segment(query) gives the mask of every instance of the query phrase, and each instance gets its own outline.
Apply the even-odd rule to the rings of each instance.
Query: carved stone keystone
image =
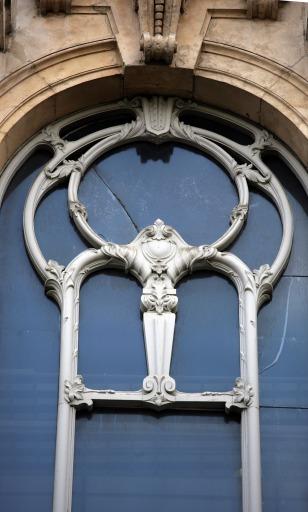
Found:
[[[187,0],[136,0],[136,9],[139,15],[141,34],[140,48],[143,51],[145,63],[160,62],[170,64],[176,51],[176,34],[180,15],[184,10]]]

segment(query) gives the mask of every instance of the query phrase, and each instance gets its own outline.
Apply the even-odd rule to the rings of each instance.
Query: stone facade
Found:
[[[304,164],[308,165],[308,91],[307,82],[308,78],[307,3],[272,0],[41,0],[2,0],[0,8],[1,31],[0,44],[0,165],[2,166],[25,141],[45,125],[62,116],[83,108],[137,94],[152,94],[175,95],[194,99],[238,114],[260,124],[284,141],[298,156]]]

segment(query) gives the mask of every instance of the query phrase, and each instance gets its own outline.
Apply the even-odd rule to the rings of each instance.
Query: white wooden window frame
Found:
[[[61,312],[61,337],[58,410],[53,512],[71,512],[76,408],[103,405],[147,407],[203,410],[235,408],[241,412],[242,448],[241,446],[243,512],[262,512],[260,445],[257,334],[257,314],[260,307],[269,297],[287,262],[292,247],[293,231],[292,213],[284,191],[278,180],[261,159],[263,149],[269,148],[279,153],[308,192],[308,182],[306,170],[290,152],[267,132],[239,118],[196,103],[175,98],[152,97],[122,101],[75,114],[50,125],[23,147],[7,166],[0,178],[0,203],[12,179],[22,164],[36,148],[49,146],[53,151],[53,156],[34,182],[26,201],[24,212],[24,230],[25,242],[31,261],[45,285],[47,294],[58,302]],[[112,149],[137,140],[146,140],[156,143],[171,141],[184,143],[214,157],[228,172],[238,191],[239,203],[231,213],[229,229],[212,245],[189,246],[174,229],[158,219],[150,226],[142,230],[130,244],[123,245],[108,243],[97,234],[88,223],[86,207],[78,200],[78,188],[83,176],[95,160]],[[133,274],[143,287],[141,300],[148,371],[141,389],[133,392],[89,389],[77,372],[78,354],[79,293],[83,280],[93,272],[107,267],[117,268]],[[223,274],[233,282],[238,292],[239,304],[240,369],[241,375],[237,378],[233,389],[224,393],[202,390],[198,393],[186,393],[178,390],[170,372],[177,301],[175,286],[182,277],[198,269],[206,269]],[[76,227],[92,248],[82,252],[65,267],[54,261],[47,261],[41,251],[35,235],[34,220],[36,209],[46,194],[65,180],[68,184],[68,208]],[[283,229],[281,244],[273,264],[264,263],[258,270],[252,270],[234,254],[224,251],[241,232],[249,211],[249,187],[251,183],[269,196],[279,211]],[[75,141],[67,141],[59,136],[65,126],[93,115],[116,112],[123,109],[135,114],[135,120],[129,123],[96,131]],[[242,145],[216,133],[185,124],[178,118],[185,110],[203,113],[243,129],[251,134],[255,140],[249,145]],[[94,144],[77,160],[68,159],[76,151],[90,143]],[[228,148],[249,162],[241,165],[228,153]]]

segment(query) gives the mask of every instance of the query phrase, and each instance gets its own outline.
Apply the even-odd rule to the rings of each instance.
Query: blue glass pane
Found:
[[[211,243],[228,229],[230,213],[238,202],[237,193],[229,177],[217,163],[205,155],[186,147],[170,143],[159,145],[140,142],[109,153],[99,160],[85,176],[80,188],[79,198],[88,208],[90,225],[107,239],[119,243],[129,243],[143,227],[153,224],[156,218],[161,218],[168,224],[173,226],[187,242],[194,244]]]
[[[208,114],[192,111],[185,111],[180,114],[179,119],[186,124],[193,126],[198,127],[202,129],[211,131],[215,133],[220,134],[229,139],[243,145],[248,145],[254,143],[254,137],[251,133],[237,125],[223,120]]]
[[[222,277],[204,272],[193,275],[182,281],[178,287],[179,304],[176,325],[171,375],[176,379],[178,389],[185,391],[198,391],[205,390],[222,391],[232,389],[236,377],[240,375],[239,360],[238,307],[238,300],[237,293],[231,282]]]
[[[308,353],[308,318],[307,313],[308,293],[307,260],[306,255],[308,248],[306,196],[299,182],[280,158],[273,154],[267,154],[264,159],[282,183],[288,197],[293,213],[295,226],[294,241],[291,256],[283,277],[274,290],[272,302],[264,307],[259,315],[258,327],[259,333],[259,354],[261,393],[262,403],[268,405],[308,407],[308,375],[307,371]]]
[[[100,512],[104,510],[111,512],[127,511],[142,512],[188,512],[203,512],[207,510],[214,512],[241,512],[241,493],[240,424],[231,419],[227,422],[222,415],[190,414],[156,414],[146,411],[142,413],[109,411],[94,413],[92,418],[82,416],[77,419],[76,431],[77,439],[75,455],[73,512]]]
[[[264,158],[265,163],[270,167],[282,184],[287,195],[293,214],[295,227],[293,245],[291,256],[287,267],[285,271],[285,275],[308,276],[308,258],[303,255],[308,255],[308,217],[307,219],[308,212],[307,197],[305,192],[300,183],[281,158],[274,154],[267,154]]]
[[[265,263],[272,264],[278,253],[282,237],[282,230],[280,218],[275,206],[271,203],[269,199],[257,192],[250,190],[250,198],[248,218],[244,229],[240,235],[229,250],[241,258],[251,269],[258,268]]]
[[[140,307],[140,300],[142,291],[136,280],[127,276],[113,272],[97,274],[85,282],[81,290],[80,303],[79,369],[83,376],[88,387],[111,388],[120,390],[141,389],[143,379],[146,374],[146,366]]]
[[[91,115],[69,124],[60,130],[60,137],[67,140],[72,141],[78,140],[80,138],[97,131],[110,127],[132,122],[136,117],[134,112],[122,109],[109,112],[100,113]]]
[[[263,472],[263,512],[308,512],[308,490],[307,486],[308,464],[308,410],[292,409],[270,409],[261,409],[262,468]]]
[[[42,151],[30,157],[20,170],[11,185],[0,213],[0,238],[7,241],[1,244],[0,257],[1,278],[0,297],[0,381],[1,397],[0,420],[0,501],[2,510],[18,512],[51,510],[55,439],[58,372],[59,314],[56,305],[44,296],[44,289],[30,263],[24,246],[22,226],[23,209],[28,190],[38,171],[48,160],[49,155]]]
[[[35,228],[39,245],[42,252],[47,261],[51,259],[58,261],[61,265],[66,265],[76,256],[88,247],[81,236],[76,229],[74,224],[69,215],[67,195],[67,184],[66,186],[52,190],[50,194],[44,198],[37,211],[35,221]]]
[[[261,390],[261,403],[267,405],[308,407],[308,317],[307,313],[308,295],[308,277],[283,277],[275,289],[272,301],[261,310],[258,321],[260,378]]]

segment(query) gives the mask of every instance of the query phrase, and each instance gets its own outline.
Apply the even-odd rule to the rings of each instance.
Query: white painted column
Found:
[[[260,443],[259,397],[258,360],[257,333],[257,311],[256,294],[250,289],[245,292],[245,325],[244,323],[246,345],[244,353],[244,358],[242,362],[242,369],[246,380],[253,388],[254,394],[251,405],[245,410],[243,410],[241,419],[242,439],[242,478],[243,500],[243,512],[262,512],[261,466]]]
[[[61,320],[61,336],[60,359],[59,388],[58,414],[57,421],[56,454],[54,483],[53,512],[71,512],[74,449],[75,427],[75,409],[69,405],[64,396],[64,384],[66,380],[73,381],[76,374],[76,362],[73,332],[74,332],[75,315],[74,298],[74,288],[71,286],[64,291]]]

